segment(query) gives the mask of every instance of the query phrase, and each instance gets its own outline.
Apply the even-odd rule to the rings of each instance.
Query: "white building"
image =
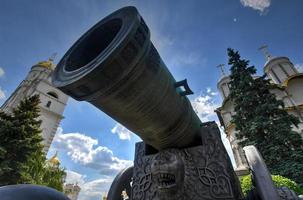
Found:
[[[76,183],[65,183],[66,179],[66,174],[64,177],[63,175],[62,183],[64,183],[63,190],[64,194],[71,200],[77,200],[78,198],[79,193],[81,190],[80,186]],[[58,169],[59,168],[61,163],[58,157],[58,152],[57,152],[48,160],[47,161],[47,165],[54,169]]]
[[[267,61],[264,66],[264,72],[271,81],[272,87],[270,91],[276,95],[276,98],[281,100],[285,103],[285,108],[289,113],[298,117],[300,121],[299,128],[294,127],[292,128],[303,136],[303,73],[299,73],[298,71],[287,57],[272,57],[266,52]],[[223,99],[222,105],[216,111],[221,124],[223,126],[231,145],[235,159],[236,163],[236,171],[238,175],[247,173],[247,165],[246,161],[242,147],[238,143],[236,136],[235,125],[231,123],[232,115],[235,115],[233,102],[230,100],[229,95],[230,92],[229,87],[230,78],[225,74],[218,82],[217,87],[220,92]]]
[[[65,185],[64,186],[64,195],[65,193],[67,197],[71,199],[69,200],[77,200],[78,198],[79,193],[81,189],[78,185],[79,184],[67,184]]]
[[[16,89],[0,108],[6,112],[11,112],[19,103],[24,97],[33,96],[31,95],[39,94],[41,103],[39,104],[40,110],[40,118],[42,121],[41,127],[45,154],[47,153],[57,129],[60,122],[64,115],[62,115],[68,99],[69,97],[56,88],[52,86],[51,79],[51,75],[54,68],[55,67],[51,58],[47,61],[40,62],[33,66],[27,76],[19,85]]]

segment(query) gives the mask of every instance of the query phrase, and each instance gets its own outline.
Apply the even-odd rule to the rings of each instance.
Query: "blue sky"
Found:
[[[258,74],[263,73],[264,57],[257,49],[263,44],[268,44],[271,54],[287,56],[300,68],[303,64],[303,11],[303,0],[284,1],[280,0],[189,0],[185,1],[169,0],[165,1],[155,0],[109,1],[97,0],[52,0],[48,1],[32,0],[0,0],[0,103],[2,104],[26,75],[33,64],[49,58],[54,52],[58,53],[56,62],[81,35],[93,25],[107,15],[123,6],[132,5],[136,6],[151,30],[152,40],[169,69],[177,80],[187,78],[191,89],[196,93],[189,98],[194,104],[202,121],[211,120],[218,120],[212,111],[220,105],[221,99],[216,88],[217,81],[220,77],[220,71],[215,67],[219,64],[227,62],[226,48],[231,47],[236,49],[258,69]],[[78,181],[82,188],[80,199],[84,200],[88,199],[92,200],[99,199],[102,192],[106,191],[115,174],[122,168],[131,164],[134,152],[134,144],[140,139],[101,112],[85,102],[80,102],[70,99],[64,113],[65,118],[62,122],[59,130],[51,149],[51,153],[58,149],[62,164],[68,171],[68,181]]]

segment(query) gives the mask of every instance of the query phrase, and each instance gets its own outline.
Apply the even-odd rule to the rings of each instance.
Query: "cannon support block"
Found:
[[[174,148],[169,149],[150,154],[150,148],[143,142],[137,143],[135,156],[132,189],[132,200],[150,200],[148,199],[171,200],[189,199],[196,200],[200,199],[211,200],[221,199],[228,200],[234,200],[241,199],[242,195],[237,176],[234,171],[230,160],[220,137],[220,132],[215,122],[208,122],[201,125],[202,145],[198,146],[178,149]]]

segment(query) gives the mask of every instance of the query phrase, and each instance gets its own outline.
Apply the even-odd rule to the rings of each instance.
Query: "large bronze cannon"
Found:
[[[238,183],[231,164],[220,138],[220,133],[215,123],[202,123],[194,111],[186,95],[192,93],[185,80],[177,82],[173,77],[162,60],[150,39],[150,31],[135,7],[125,7],[109,15],[99,22],[88,31],[70,48],[57,65],[53,75],[53,84],[67,94],[75,99],[89,102],[135,133],[142,138],[143,142],[137,144],[135,156],[134,167],[121,172],[113,182],[109,195],[109,199],[119,199],[120,193],[124,187],[132,198],[140,200],[151,199],[198,199],[202,198],[240,200],[241,194]],[[132,187],[127,183],[132,179]]]
[[[186,95],[192,93],[185,80],[177,82],[168,70],[151,41],[149,29],[135,7],[125,7],[104,18],[87,32],[71,47],[58,64],[53,75],[53,84],[75,99],[89,102],[116,120],[141,137],[144,141],[136,144],[134,166],[121,171],[116,177],[112,184],[108,198],[110,200],[118,200],[122,191],[124,196],[128,193],[131,200],[147,200],[151,199],[166,200],[220,200],[238,200],[243,199],[238,179],[235,174],[230,160],[220,137],[220,132],[215,122],[202,123],[194,112]],[[265,200],[279,199],[279,195],[285,199],[297,199],[296,195],[290,190],[282,188],[278,194],[272,182],[268,171],[260,155],[254,147],[247,147],[245,151],[249,165],[252,171],[255,188],[246,199]],[[48,188],[32,185],[0,186],[0,196],[6,200],[23,200],[36,199],[63,200],[68,199],[62,194]]]
[[[202,123],[194,112],[186,95],[192,94],[185,80],[176,82],[164,63],[150,40],[150,31],[135,7],[125,7],[109,15],[94,26],[81,37],[68,51],[59,62],[53,74],[53,84],[75,99],[89,102],[122,124],[142,138],[143,142],[136,144],[134,166],[120,172],[114,181],[109,192],[109,200],[121,199],[120,192],[125,189],[133,200],[159,199],[168,200],[193,199],[191,200],[212,199],[239,200],[243,198],[239,184],[226,151],[220,137],[220,132],[215,122]],[[273,185],[265,165],[255,148],[251,147],[246,150],[247,157],[254,176],[257,192],[254,196],[250,195],[249,199],[279,199],[278,194]]]
[[[196,145],[199,140],[199,133],[201,122],[193,110],[189,101],[186,96],[190,91],[185,83],[186,90],[181,89],[182,82],[176,82],[160,57],[154,46],[150,40],[150,31],[135,7],[125,7],[113,13],[102,20],[88,31],[71,47],[58,64],[55,70],[53,78],[53,84],[72,97],[78,100],[84,100],[89,102],[138,135],[148,144],[159,150],[171,147],[181,148]]]

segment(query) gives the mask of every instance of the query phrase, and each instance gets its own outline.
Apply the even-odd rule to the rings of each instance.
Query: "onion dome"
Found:
[[[295,75],[299,73],[289,59],[290,58],[284,57],[274,57],[267,61],[264,67],[264,71],[267,75],[268,77],[272,79],[274,83],[279,84],[283,84],[286,80]]]
[[[55,155],[54,155],[47,161],[50,163],[55,166],[59,166],[60,165],[60,161],[58,157],[57,156],[58,151],[57,153],[56,151]]]
[[[47,69],[52,70],[56,67],[55,66],[52,59],[48,59],[47,61],[41,61],[34,65],[33,67],[37,66],[42,67]]]
[[[266,62],[264,66],[264,71],[267,76],[271,79],[273,83],[278,84],[283,84],[286,80],[295,75],[299,73],[297,69],[295,68],[293,64],[289,59],[290,58],[279,56],[280,57],[275,57],[270,54],[267,48],[268,48],[267,45],[263,45],[258,49],[263,52],[266,59]]]

